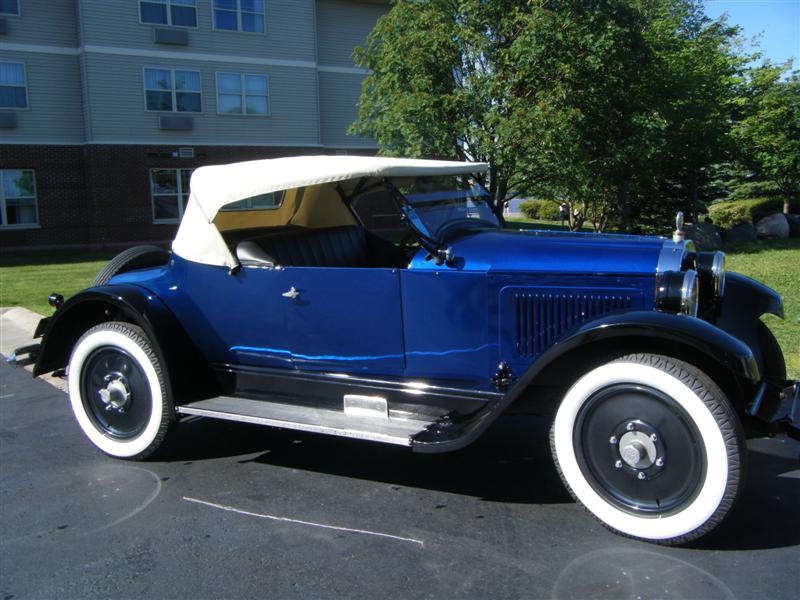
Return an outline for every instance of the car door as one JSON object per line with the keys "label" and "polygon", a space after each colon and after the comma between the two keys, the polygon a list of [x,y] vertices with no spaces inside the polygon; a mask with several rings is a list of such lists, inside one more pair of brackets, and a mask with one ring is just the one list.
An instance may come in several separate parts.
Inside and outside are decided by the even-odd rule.
{"label": "car door", "polygon": [[283,271],[284,289],[282,295],[285,305],[289,347],[294,364],[298,369],[330,371],[340,373],[402,374],[404,366],[403,334],[399,276],[398,269],[378,268],[285,267]]}
{"label": "car door", "polygon": [[285,313],[285,299],[280,295],[285,288],[285,273],[279,269],[252,267],[243,267],[232,275],[227,268],[205,265],[179,260],[183,273],[174,291],[166,292],[165,297],[187,331],[191,331],[196,344],[210,362],[236,365],[293,368],[289,346]]}

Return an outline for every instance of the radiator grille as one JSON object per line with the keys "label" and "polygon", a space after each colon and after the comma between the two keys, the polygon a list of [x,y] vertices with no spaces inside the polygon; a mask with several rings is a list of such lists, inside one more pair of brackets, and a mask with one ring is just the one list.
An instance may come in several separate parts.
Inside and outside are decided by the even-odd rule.
{"label": "radiator grille", "polygon": [[632,295],[622,294],[543,293],[537,292],[516,292],[514,295],[516,307],[516,350],[518,355],[525,357],[537,356],[559,339],[564,333],[581,323],[611,312],[631,307],[633,303]]}

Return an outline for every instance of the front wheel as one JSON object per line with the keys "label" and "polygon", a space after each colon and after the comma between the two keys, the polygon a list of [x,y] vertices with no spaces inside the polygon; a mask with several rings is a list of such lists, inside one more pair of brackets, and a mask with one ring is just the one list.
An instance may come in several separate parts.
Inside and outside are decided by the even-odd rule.
{"label": "front wheel", "polygon": [[153,453],[163,442],[172,418],[172,403],[161,363],[145,333],[139,328],[125,322],[108,322],[93,327],[82,336],[73,350],[69,364],[68,386],[71,405],[76,419],[83,432],[96,447],[113,457],[141,460]]}
{"label": "front wheel", "polygon": [[723,392],[709,377],[689,364],[668,357],[635,353],[589,371],[570,388],[559,407],[551,431],[551,446],[558,471],[572,495],[606,526],[619,533],[642,540],[671,545],[684,543],[702,536],[719,524],[734,504],[740,489],[740,473],[746,447],[741,425]]}

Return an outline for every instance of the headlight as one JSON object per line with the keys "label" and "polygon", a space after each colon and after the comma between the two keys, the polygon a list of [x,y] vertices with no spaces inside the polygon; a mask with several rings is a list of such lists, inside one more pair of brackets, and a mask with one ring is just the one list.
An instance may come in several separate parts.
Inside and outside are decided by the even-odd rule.
{"label": "headlight", "polygon": [[717,298],[721,297],[724,293],[726,275],[725,264],[725,256],[723,252],[705,252],[696,254],[697,270],[700,272],[703,291],[707,289]]}
{"label": "headlight", "polygon": [[696,270],[688,270],[683,272],[669,271],[660,275],[657,282],[656,304],[659,309],[697,317],[699,302],[699,284]]}

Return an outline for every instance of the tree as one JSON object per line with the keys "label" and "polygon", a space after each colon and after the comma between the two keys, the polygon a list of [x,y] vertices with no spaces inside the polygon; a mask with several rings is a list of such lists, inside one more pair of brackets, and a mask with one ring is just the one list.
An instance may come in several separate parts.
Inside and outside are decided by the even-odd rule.
{"label": "tree", "polygon": [[745,64],[750,57],[742,55],[739,46],[739,29],[727,24],[724,19],[711,20],[704,13],[702,3],[692,0],[640,0],[636,3],[647,20],[644,34],[654,54],[653,87],[653,107],[664,120],[662,143],[652,162],[645,188],[639,190],[635,212],[638,223],[655,225],[682,209],[694,221],[709,199],[714,165],[729,160],[735,149],[731,142],[730,133],[733,113],[736,109]]}
{"label": "tree", "polygon": [[489,188],[498,214],[510,190],[568,205],[571,228],[578,228],[587,220],[599,231],[612,221],[625,231],[633,224],[664,222],[665,212],[680,209],[695,211],[703,198],[709,166],[727,159],[731,117],[742,61],[735,49],[737,29],[706,18],[697,0],[398,0],[390,12],[379,21],[364,46],[354,53],[357,63],[371,72],[364,81],[355,133],[372,136],[384,154],[469,159],[490,163]]}
{"label": "tree", "polygon": [[734,134],[741,144],[745,163],[779,187],[784,199],[783,212],[789,213],[794,202],[800,211],[800,73],[796,72],[786,79],[781,79],[789,65],[774,65],[768,62],[762,66],[750,71],[747,91],[744,97],[743,116],[734,128]]}
{"label": "tree", "polygon": [[356,50],[356,62],[371,71],[364,81],[358,118],[353,131],[374,137],[383,153],[468,159],[490,162],[489,188],[498,213],[509,191],[530,193],[542,190],[582,209],[570,213],[587,215],[591,199],[620,171],[627,173],[640,149],[629,142],[630,130],[639,128],[636,71],[647,59],[634,12],[621,0],[519,2],[515,0],[431,0],[397,2],[389,14],[380,19],[364,47]]}

